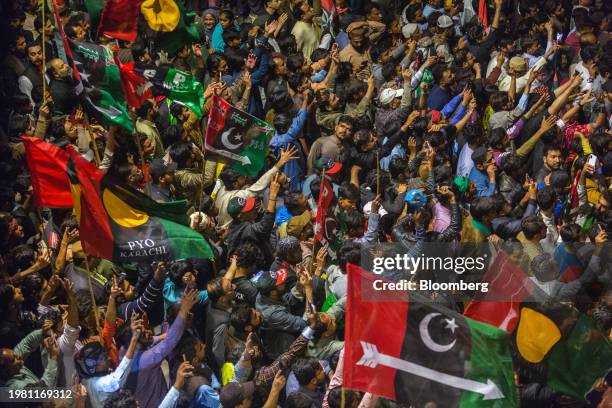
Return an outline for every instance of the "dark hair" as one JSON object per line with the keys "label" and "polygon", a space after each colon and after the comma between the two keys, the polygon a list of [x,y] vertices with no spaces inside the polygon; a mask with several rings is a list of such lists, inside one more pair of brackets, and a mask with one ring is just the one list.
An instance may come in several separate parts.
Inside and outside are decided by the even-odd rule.
{"label": "dark hair", "polygon": [[106,356],[107,352],[104,346],[98,342],[92,342],[84,345],[74,356],[75,367],[78,374],[81,379],[86,379],[105,375],[107,373],[97,373],[96,371],[99,360],[101,356]]}
{"label": "dark hair", "polygon": [[563,241],[567,243],[575,242],[579,242],[582,232],[582,228],[578,224],[574,223],[568,223],[570,224],[565,224],[561,227],[560,231],[560,235]]}
{"label": "dark hair", "polygon": [[219,177],[227,190],[232,190],[233,188],[233,184],[238,180],[241,175],[235,170],[229,166],[225,166],[221,172]]}
{"label": "dark hair", "polygon": [[293,10],[293,14],[295,21],[300,21],[302,18],[304,14],[301,8],[304,3],[306,3],[307,5],[308,2],[304,0],[300,1],[299,2],[299,3],[294,6]]}
{"label": "dark hair", "polygon": [[354,185],[346,182],[341,184],[338,192],[338,197],[346,199],[353,201],[359,205],[360,197],[360,190]]}
{"label": "dark hair", "polygon": [[168,266],[169,276],[172,281],[178,287],[183,287],[182,279],[184,275],[188,272],[194,272],[195,270],[194,266],[192,262],[188,260],[175,260]]}
{"label": "dark hair", "polygon": [[473,201],[470,207],[470,213],[473,218],[477,221],[482,221],[485,216],[495,209],[495,204],[493,200],[489,197],[476,197]]}
{"label": "dark hair", "polygon": [[501,165],[502,170],[508,175],[514,174],[521,169],[522,165],[522,161],[520,157],[516,155],[511,153],[512,154],[505,155],[502,160]]}
{"label": "dark hair", "polygon": [[580,57],[584,63],[588,63],[590,61],[597,59],[599,52],[598,48],[595,46],[587,46],[580,49]]}
{"label": "dark hair", "polygon": [[356,210],[352,209],[347,211],[346,211],[345,215],[345,219],[344,219],[347,230],[350,231],[360,228],[363,228],[365,222],[365,218],[363,214]]}
{"label": "dark hair", "polygon": [[521,229],[527,239],[531,239],[534,237],[544,229],[547,227],[542,220],[536,215],[532,215],[526,217],[522,219],[521,224]]}
{"label": "dark hair", "polygon": [[284,408],[313,408],[314,404],[313,400],[307,395],[302,392],[298,391],[292,393],[288,395],[285,401]]}
{"label": "dark hair", "polygon": [[355,126],[355,121],[352,116],[344,114],[340,116],[337,123],[342,123],[350,125],[353,127]]}
{"label": "dark hair", "polygon": [[233,22],[235,18],[235,16],[232,10],[226,9],[225,9],[221,11],[219,15],[220,17],[223,16],[227,18],[229,20]]}
{"label": "dark hair", "polygon": [[145,54],[148,50],[148,48],[144,43],[143,41],[137,40],[138,41],[134,42],[131,48],[131,51],[134,61],[139,61]]}
{"label": "dark hair", "polygon": [[328,394],[328,403],[330,408],[342,408],[342,394],[344,391],[345,407],[351,407],[354,401],[358,401],[360,397],[359,393],[348,389],[342,390],[342,386],[338,386],[331,389]]}
{"label": "dark hair", "polygon": [[256,245],[251,242],[246,242],[239,245],[236,249],[231,255],[237,255],[237,265],[243,267],[250,267],[265,262],[263,254],[260,248]]}
{"label": "dark hair", "polygon": [[253,308],[249,305],[245,303],[238,303],[232,310],[230,314],[230,323],[232,327],[241,333],[245,333],[246,326],[251,325],[252,313]]}
{"label": "dark hair", "polygon": [[106,399],[104,404],[104,408],[138,408],[138,402],[129,389],[123,388],[115,392],[110,394],[110,396]]}
{"label": "dark hair", "polygon": [[211,54],[207,59],[206,63],[207,69],[210,73],[217,71],[218,71],[221,61],[225,60],[225,56],[222,54]]}
{"label": "dark hair", "polygon": [[213,303],[217,302],[225,293],[223,287],[222,283],[224,278],[222,277],[216,277],[207,283],[207,289],[209,301]]}
{"label": "dark hair", "polygon": [[508,94],[509,93],[500,91],[494,93],[490,96],[489,100],[494,111],[499,111],[506,107],[508,103]]}
{"label": "dark hair", "polygon": [[348,240],[343,242],[339,250],[338,259],[338,265],[341,270],[345,272],[346,264],[349,263],[357,265],[361,263],[361,253],[362,249],[360,244],[350,240]]}
{"label": "dark hair", "polygon": [[8,260],[9,265],[14,273],[28,269],[33,263],[35,259],[35,253],[33,249],[28,245],[22,244],[14,247],[9,256]]}
{"label": "dark hair", "polygon": [[278,134],[286,134],[290,127],[292,122],[292,118],[289,114],[282,112],[280,112],[275,115],[274,120],[274,126]]}
{"label": "dark hair", "polygon": [[557,195],[553,188],[548,186],[544,186],[544,187],[540,189],[537,193],[536,198],[538,205],[542,210],[549,210],[554,206],[557,199]]}
{"label": "dark hair", "polygon": [[543,150],[543,156],[547,156],[549,152],[554,151],[561,151],[561,147],[559,145],[555,144],[545,144]]}
{"label": "dark hair", "polygon": [[388,166],[389,172],[392,178],[395,179],[400,175],[406,172],[408,168],[408,161],[401,157],[396,156],[392,158]]}
{"label": "dark hair", "polygon": [[192,156],[192,147],[190,143],[184,142],[180,142],[170,146],[169,153],[170,157],[172,158],[173,162],[177,163],[178,168],[181,169],[187,168],[188,163]]}
{"label": "dark hair", "polygon": [[13,286],[8,284],[0,284],[0,311],[6,313],[10,305],[14,304],[14,298],[15,290]]}
{"label": "dark hair", "polygon": [[162,141],[164,146],[171,146],[176,143],[180,141],[183,131],[181,126],[177,125],[171,125],[161,131],[161,135]]}
{"label": "dark hair", "polygon": [[389,36],[385,36],[380,38],[376,43],[372,45],[370,52],[372,61],[378,61],[379,57],[386,51],[392,47],[392,41]]}
{"label": "dark hair", "polygon": [[299,201],[304,195],[300,192],[290,192],[285,195],[284,199],[284,203],[287,209],[290,214],[295,216],[300,214],[298,211],[300,206]]}
{"label": "dark hair", "polygon": [[358,80],[351,80],[348,85],[346,92],[346,98],[348,103],[359,103],[359,102],[367,90],[367,85],[365,82]]}
{"label": "dark hair", "polygon": [[228,45],[230,41],[239,40],[241,39],[240,34],[240,32],[234,28],[224,30],[222,35],[224,43]]}
{"label": "dark hair", "polygon": [[316,48],[312,53],[310,57],[312,63],[316,62],[325,58],[329,55],[329,51],[325,49],[321,48]]}
{"label": "dark hair", "polygon": [[504,146],[504,141],[507,135],[506,130],[502,127],[498,127],[490,131],[488,143],[492,148],[496,148],[502,150],[503,150]]}
{"label": "dark hair", "polygon": [[302,386],[307,385],[312,379],[316,377],[316,372],[322,367],[316,358],[299,358],[293,365],[292,370],[298,382]]}

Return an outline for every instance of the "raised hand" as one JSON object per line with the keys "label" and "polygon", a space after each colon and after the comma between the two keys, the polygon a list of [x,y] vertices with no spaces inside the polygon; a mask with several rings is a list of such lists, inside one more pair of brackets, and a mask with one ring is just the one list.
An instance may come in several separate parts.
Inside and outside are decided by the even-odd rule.
{"label": "raised hand", "polygon": [[180,306],[179,315],[183,315],[185,318],[195,304],[199,302],[199,294],[197,289],[192,289],[187,292],[181,295],[181,301]]}
{"label": "raised hand", "polygon": [[192,377],[194,368],[189,362],[182,362],[177,371],[176,380],[174,386],[178,391],[184,386],[186,379]]}
{"label": "raised hand", "polygon": [[293,145],[289,145],[287,149],[286,150],[282,148],[280,150],[280,155],[279,159],[277,163],[277,166],[280,170],[285,164],[291,160],[294,160],[299,158],[297,148]]}
{"label": "raised hand", "polygon": [[558,118],[556,115],[550,115],[545,118],[542,121],[541,125],[539,129],[541,133],[545,133],[552,129],[555,125]]}

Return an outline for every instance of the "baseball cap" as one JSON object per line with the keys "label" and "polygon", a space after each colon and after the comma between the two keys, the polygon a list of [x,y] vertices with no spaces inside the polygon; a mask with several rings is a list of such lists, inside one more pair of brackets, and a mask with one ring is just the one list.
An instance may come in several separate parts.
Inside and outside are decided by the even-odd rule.
{"label": "baseball cap", "polygon": [[326,174],[335,174],[339,172],[342,168],[342,163],[336,162],[329,158],[322,157],[315,161],[314,167],[319,171],[324,170]]}
{"label": "baseball cap", "polygon": [[418,27],[418,25],[414,23],[407,23],[409,24],[405,24],[402,28],[402,33],[404,37],[406,39],[411,37],[417,29]]}
{"label": "baseball cap", "polygon": [[382,91],[379,98],[380,102],[382,105],[386,105],[393,101],[393,99],[402,97],[404,92],[403,89],[396,89],[389,88],[382,90]]}
{"label": "baseball cap", "polygon": [[441,15],[440,17],[439,15],[437,22],[437,26],[440,28],[448,28],[453,26],[453,22],[452,18],[447,15]]}
{"label": "baseball cap", "polygon": [[173,162],[171,163],[167,163],[161,158],[155,158],[149,166],[149,172],[153,180],[157,180],[157,179],[165,174],[171,173],[177,170],[177,164]]}
{"label": "baseball cap", "polygon": [[235,217],[239,215],[240,213],[244,213],[248,212],[254,208],[255,204],[255,199],[251,197],[247,198],[241,197],[234,197],[230,199],[228,205],[227,210],[230,216]]}
{"label": "baseball cap", "polygon": [[286,269],[282,268],[276,271],[264,271],[261,275],[256,282],[256,286],[263,294],[267,294],[273,289],[283,284],[287,279],[288,275]]}
{"label": "baseball cap", "polygon": [[227,408],[232,408],[236,406],[241,404],[244,400],[249,398],[253,396],[255,390],[254,381],[250,381],[245,383],[235,383],[231,382],[222,387],[219,394],[220,400],[222,407]]}

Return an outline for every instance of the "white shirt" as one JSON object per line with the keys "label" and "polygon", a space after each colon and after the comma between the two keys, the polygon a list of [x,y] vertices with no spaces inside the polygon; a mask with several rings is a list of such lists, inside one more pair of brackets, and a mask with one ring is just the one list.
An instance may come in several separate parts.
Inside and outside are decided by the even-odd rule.
{"label": "white shirt", "polygon": [[117,368],[111,373],[102,377],[94,377],[83,380],[92,408],[103,408],[105,400],[113,393],[117,392],[125,383],[129,373],[132,360],[124,356]]}
{"label": "white shirt", "polygon": [[474,165],[474,164],[471,158],[473,151],[470,147],[468,143],[465,143],[460,152],[457,165],[457,173],[456,171],[457,176],[462,176],[469,177],[470,172]]}

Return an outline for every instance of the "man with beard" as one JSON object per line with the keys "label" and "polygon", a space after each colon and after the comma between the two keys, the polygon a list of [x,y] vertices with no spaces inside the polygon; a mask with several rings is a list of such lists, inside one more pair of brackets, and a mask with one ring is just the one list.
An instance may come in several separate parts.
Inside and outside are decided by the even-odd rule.
{"label": "man with beard", "polygon": [[165,154],[164,148],[160,134],[155,123],[156,118],[158,115],[158,107],[150,101],[146,100],[137,112],[138,116],[135,126],[137,132],[146,136],[145,145],[147,145],[152,153],[151,154],[154,159],[162,156]]}
{"label": "man with beard", "polygon": [[62,60],[58,58],[53,58],[49,63],[49,67],[47,72],[51,78],[49,85],[49,91],[52,97],[54,110],[56,112],[60,112],[64,114],[70,114],[76,106],[78,101],[76,96],[69,66]]}
{"label": "man with beard", "polygon": [[40,42],[33,41],[28,43],[26,47],[26,51],[29,62],[24,72],[18,79],[18,85],[19,89],[23,94],[27,95],[33,105],[41,104],[43,93],[43,79],[42,68],[43,64],[42,49]]}
{"label": "man with beard", "polygon": [[341,62],[349,62],[353,68],[353,74],[360,79],[364,79],[369,77],[372,69],[372,61],[370,53],[370,41],[374,41],[383,33],[386,28],[384,24],[374,21],[369,21],[365,22],[358,22],[352,23],[346,28],[350,43],[340,52],[339,57]]}
{"label": "man with beard", "polygon": [[343,115],[339,119],[337,124],[334,129],[334,134],[330,136],[319,138],[313,144],[309,153],[307,162],[309,175],[313,171],[315,162],[321,157],[325,157],[335,162],[341,162],[342,155],[345,151],[345,148],[352,136],[353,126],[354,121],[352,117],[347,115]]}
{"label": "man with beard", "polygon": [[429,109],[440,110],[451,100],[453,91],[452,88],[455,84],[455,76],[451,69],[445,65],[439,64],[434,67],[432,71],[436,85],[434,85],[427,99],[427,105]]}

